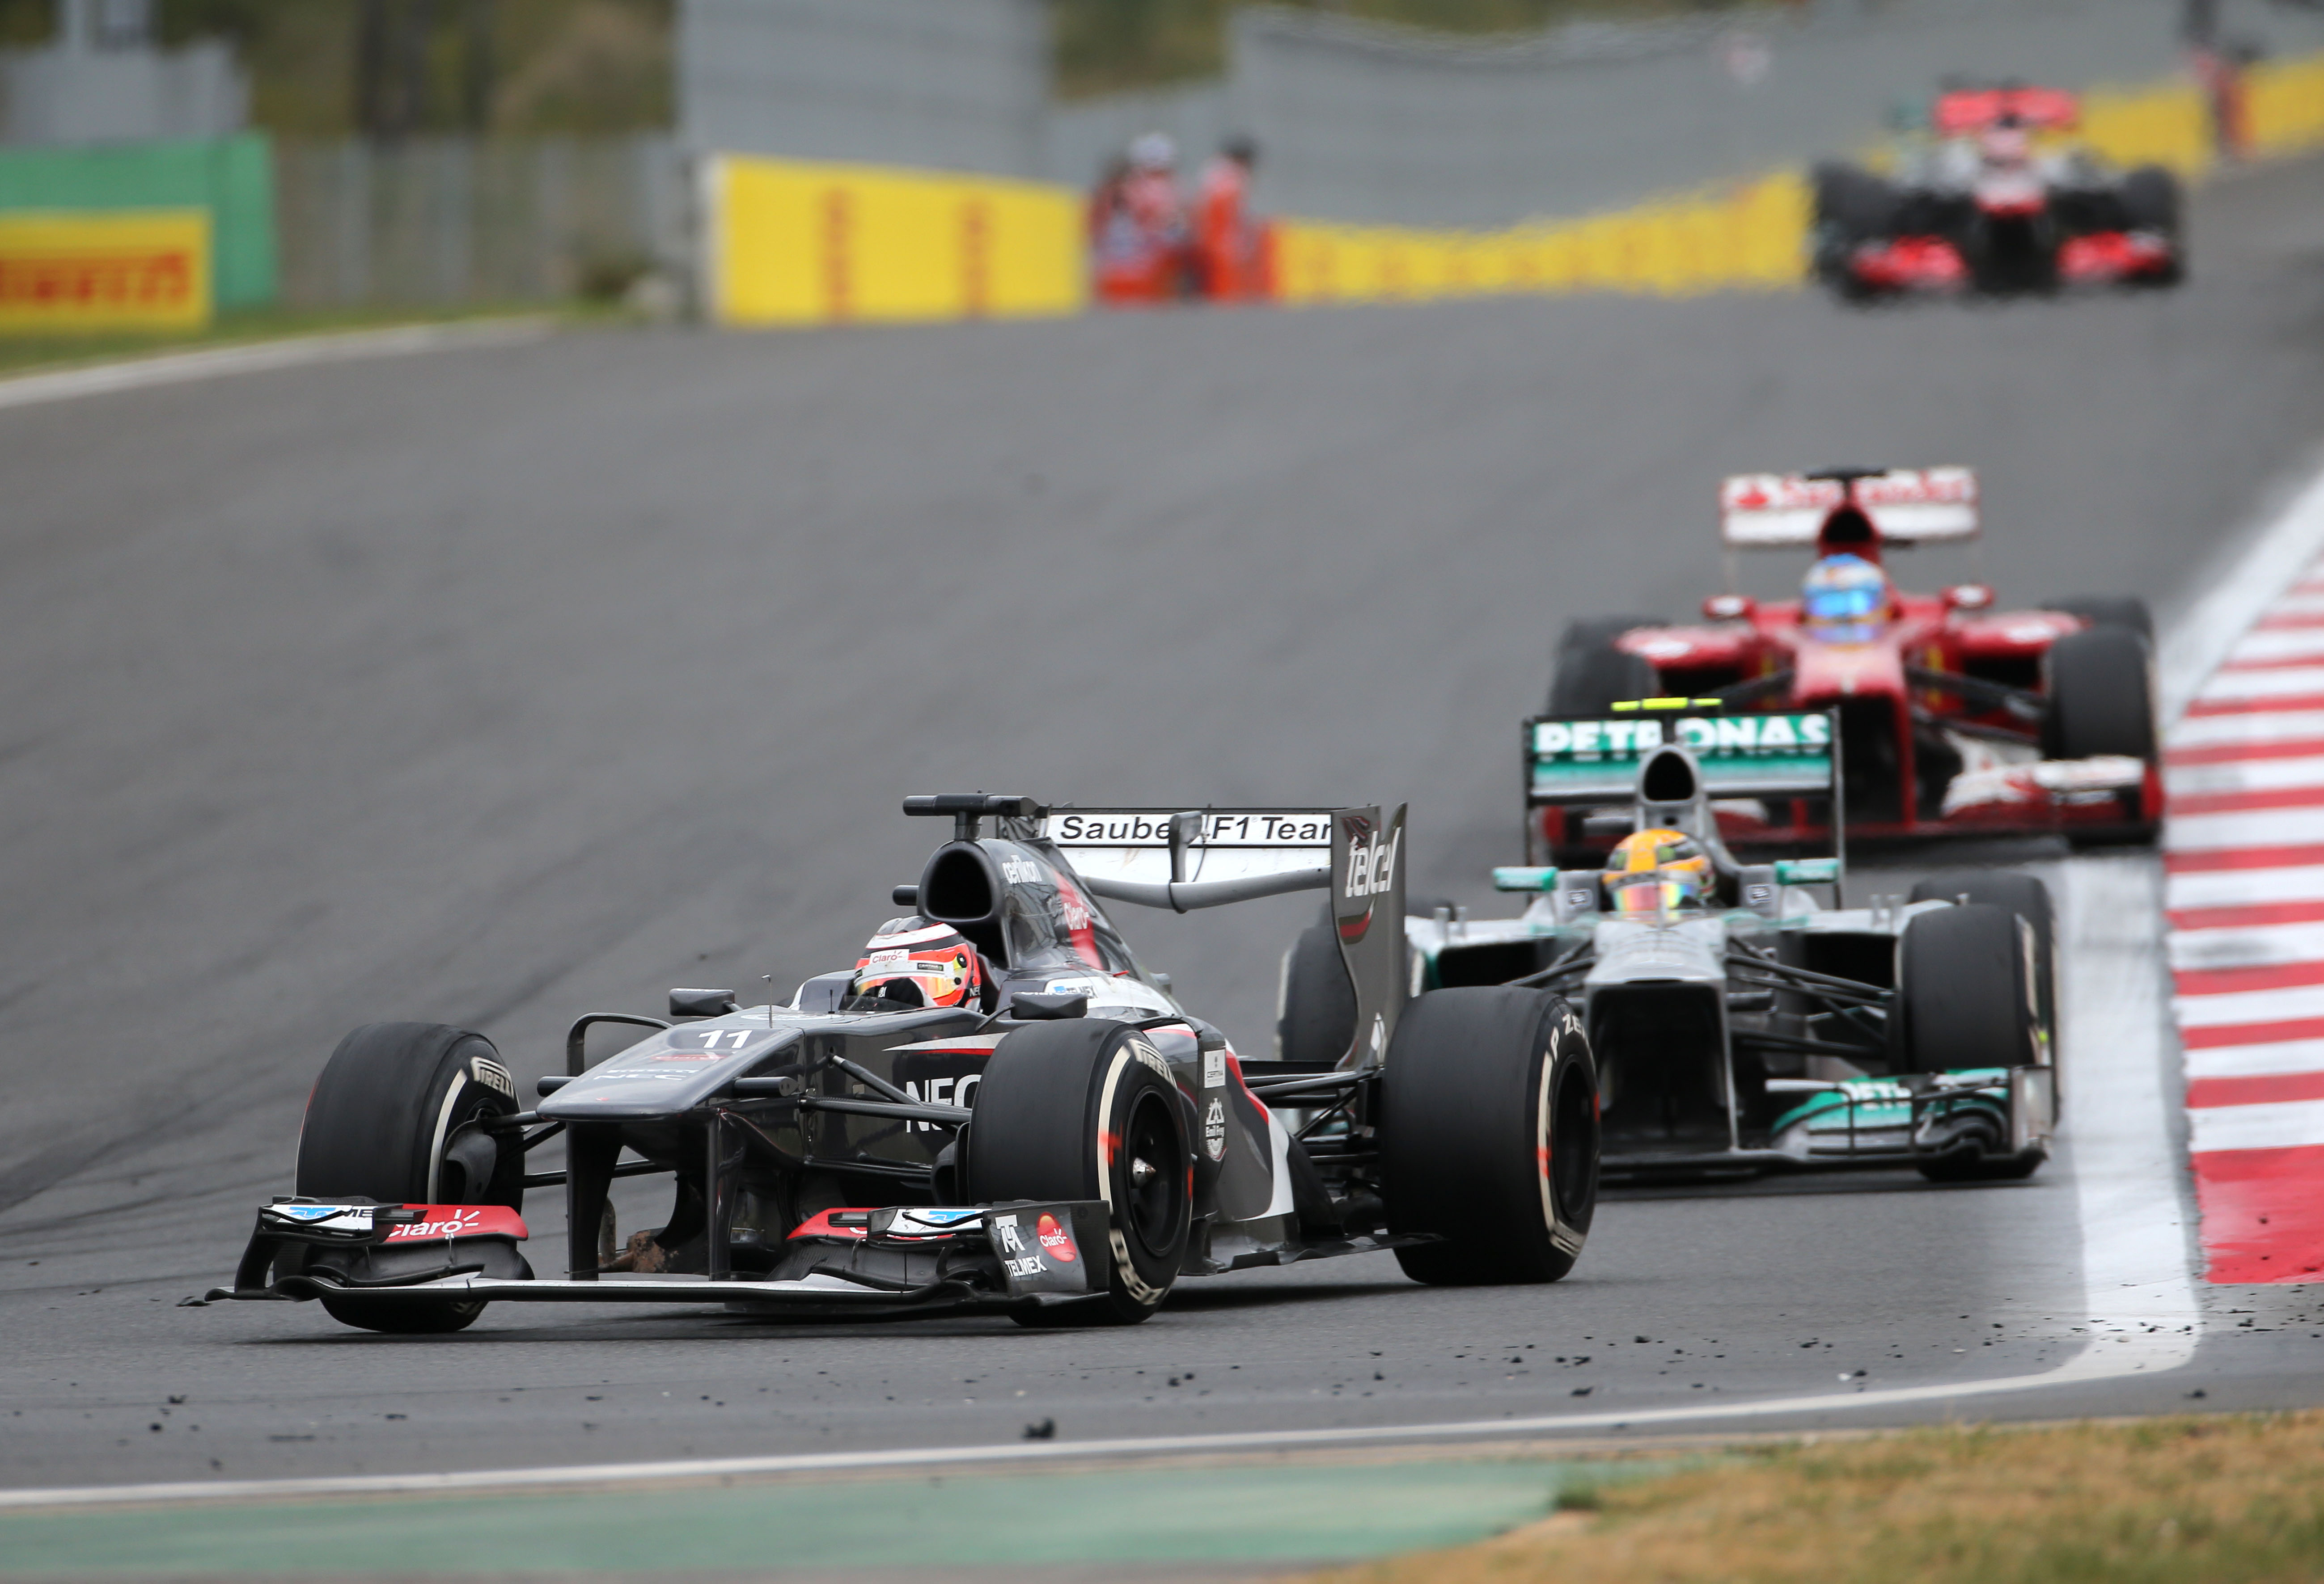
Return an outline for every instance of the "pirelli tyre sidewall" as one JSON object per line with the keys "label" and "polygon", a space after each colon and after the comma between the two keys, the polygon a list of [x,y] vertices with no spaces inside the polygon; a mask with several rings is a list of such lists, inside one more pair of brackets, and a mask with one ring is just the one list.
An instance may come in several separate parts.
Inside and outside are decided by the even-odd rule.
{"label": "pirelli tyre sidewall", "polygon": [[1563,999],[1543,990],[1498,986],[1434,990],[1415,999],[1404,1013],[1385,1063],[1379,1124],[1382,1179],[1391,1234],[1425,1234],[1438,1240],[1397,1249],[1406,1275],[1435,1285],[1543,1284],[1566,1275],[1582,1252],[1594,1212],[1600,1163],[1598,1076],[1583,1027]]}
{"label": "pirelli tyre sidewall", "polygon": [[962,1185],[970,1202],[1102,1200],[1107,1204],[1111,1272],[1107,1293],[1085,1302],[1027,1309],[1015,1317],[1027,1323],[1137,1323],[1158,1310],[1182,1266],[1191,1229],[1191,1162],[1186,1105],[1165,1060],[1139,1030],[1108,1020],[1066,1019],[1019,1027],[1000,1042],[986,1066],[963,1147]]}
{"label": "pirelli tyre sidewall", "polygon": [[[517,1113],[513,1081],[489,1040],[470,1031],[432,1024],[387,1023],[359,1027],[338,1044],[309,1096],[298,1147],[295,1190],[301,1196],[324,1200],[366,1198],[381,1203],[498,1204],[521,1211],[523,1156],[473,1126],[481,1119]],[[322,1299],[327,1311],[347,1324],[382,1331],[443,1331],[462,1329],[484,1312],[484,1302],[416,1305],[409,1301],[369,1302],[353,1295]]]}

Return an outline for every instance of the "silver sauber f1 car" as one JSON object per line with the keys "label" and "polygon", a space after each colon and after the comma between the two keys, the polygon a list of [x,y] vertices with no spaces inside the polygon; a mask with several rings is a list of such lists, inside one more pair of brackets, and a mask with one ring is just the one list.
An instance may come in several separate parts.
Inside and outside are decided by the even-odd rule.
{"label": "silver sauber f1 car", "polygon": [[[727,990],[673,990],[667,1018],[596,1012],[571,1026],[564,1073],[540,1079],[538,1105],[521,1108],[511,1070],[484,1035],[426,1023],[375,1023],[348,1034],[325,1065],[304,1113],[292,1193],[263,1207],[233,1285],[209,1300],[315,1300],[341,1322],[383,1331],[455,1331],[495,1301],[679,1303],[821,1318],[994,1310],[1025,1324],[1129,1323],[1151,1315],[1179,1277],[1386,1248],[1424,1283],[1531,1283],[1559,1279],[1582,1250],[1597,1193],[1597,1077],[1579,1020],[1552,990],[1476,986],[1417,994],[1403,914],[1403,809],[1046,809],[1028,798],[973,794],[912,797],[905,811],[955,823],[853,968],[808,978],[787,1004],[742,1007]],[[1338,1045],[1309,1061],[1247,1060],[1133,957],[1099,899],[1185,910],[1305,889],[1327,889],[1335,966],[1351,1000]],[[663,1225],[616,1239],[607,1194],[615,1178],[663,1177],[673,1194]],[[525,1257],[527,1193],[562,1193],[564,1243],[543,1273]],[[607,1024],[639,1037],[592,1065],[588,1035]],[[561,1136],[562,1169],[534,1169],[527,1156]]]}
{"label": "silver sauber f1 car", "polygon": [[1527,867],[1495,870],[1496,886],[1534,897],[1520,918],[1473,921],[1448,907],[1408,926],[1432,987],[1500,984],[1551,988],[1580,1008],[1599,1065],[1606,1173],[1636,1175],[1911,1165],[1936,1181],[2024,1177],[2045,1158],[2058,1099],[2052,1060],[2051,903],[2038,878],[1993,870],[1941,873],[1863,909],[1837,907],[1842,862],[1835,856],[1743,865],[1722,843],[1713,806],[1727,795],[1840,798],[1839,720],[1830,712],[1715,717],[1650,711],[1623,718],[1557,722],[1565,741],[1600,744],[1554,760],[1558,775],[1591,784],[1591,798],[1624,797],[1626,833],[1606,860],[1584,869]]}
{"label": "silver sauber f1 car", "polygon": [[[1848,837],[1890,839],[1954,833],[2060,834],[2086,843],[2151,841],[2163,812],[2145,608],[2136,600],[2092,596],[2057,600],[2043,610],[1997,612],[1991,589],[1974,582],[1921,595],[1896,588],[1885,565],[1888,550],[1976,538],[1979,525],[1978,481],[1967,468],[1730,476],[1721,490],[1721,520],[1732,591],[1737,549],[1812,548],[1815,557],[1799,600],[1763,603],[1733,591],[1705,599],[1702,624],[1678,627],[1645,615],[1591,618],[1572,623],[1560,644],[1547,715],[1526,723],[1528,861],[1585,862],[1626,828],[1626,812],[1593,776],[1568,773],[1625,741],[1565,717],[1618,715],[1642,699],[1679,699],[1710,713],[1676,729],[1737,743],[1759,743],[1799,710],[1837,713]],[[1840,804],[1823,797],[1774,796],[1716,790],[1713,812],[1726,843],[1736,848],[1828,844]]]}

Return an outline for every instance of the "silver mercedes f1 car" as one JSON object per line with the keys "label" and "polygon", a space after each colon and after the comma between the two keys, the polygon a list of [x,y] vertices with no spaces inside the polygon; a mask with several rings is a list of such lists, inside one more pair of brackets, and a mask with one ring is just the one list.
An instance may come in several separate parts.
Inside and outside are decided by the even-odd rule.
{"label": "silver mercedes f1 car", "polygon": [[1720,798],[1831,801],[1842,797],[1840,723],[1833,713],[1722,717],[1687,700],[1653,700],[1608,719],[1531,722],[1527,752],[1530,786],[1600,806],[1628,796],[1629,832],[1610,869],[1510,868],[1495,871],[1497,887],[1533,896],[1521,917],[1471,921],[1446,907],[1407,926],[1433,988],[1497,984],[1552,989],[1580,1009],[1599,1065],[1606,1173],[1632,1175],[1911,1165],[1935,1181],[2023,1177],[2044,1160],[2056,1113],[2049,898],[2038,878],[1997,870],[1960,870],[1927,877],[1906,894],[1840,907],[1841,857],[1741,865],[1721,845],[1714,805]]}

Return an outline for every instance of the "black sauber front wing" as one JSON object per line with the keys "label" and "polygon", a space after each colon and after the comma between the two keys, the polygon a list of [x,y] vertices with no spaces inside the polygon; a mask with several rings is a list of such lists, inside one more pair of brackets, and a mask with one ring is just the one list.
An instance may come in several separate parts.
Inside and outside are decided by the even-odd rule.
{"label": "black sauber front wing", "polygon": [[515,1247],[522,1230],[452,1231],[438,1239],[402,1240],[397,1233],[428,1212],[412,1207],[286,1202],[263,1207],[232,1287],[211,1289],[200,1301],[296,1301],[359,1296],[365,1304],[498,1302],[717,1303],[809,1318],[1016,1310],[1066,1303],[1104,1293],[1112,1275],[1107,1206],[1094,1201],[938,1209],[890,1208],[816,1218],[826,1229],[791,1237],[766,1274],[722,1276],[608,1273],[591,1278],[535,1278]]}

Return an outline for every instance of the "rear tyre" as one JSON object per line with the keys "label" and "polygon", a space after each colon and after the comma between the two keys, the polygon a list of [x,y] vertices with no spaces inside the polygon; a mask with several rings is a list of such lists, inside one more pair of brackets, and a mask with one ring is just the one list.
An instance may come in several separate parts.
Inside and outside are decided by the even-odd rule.
{"label": "rear tyre", "polygon": [[[358,1027],[341,1041],[315,1085],[301,1127],[294,1187],[300,1196],[326,1200],[367,1198],[379,1203],[503,1205],[521,1211],[522,1153],[501,1148],[495,1137],[469,1126],[482,1119],[516,1113],[512,1082],[490,1042],[479,1034],[439,1025],[384,1022]],[[465,1329],[484,1311],[486,1302],[383,1302],[351,1295],[322,1297],[324,1309],[345,1324],[385,1333],[443,1333]]]}
{"label": "rear tyre", "polygon": [[2172,250],[2168,266],[2145,279],[2151,285],[2175,285],[2184,278],[2185,249],[2181,219],[2181,189],[2176,174],[2160,166],[2147,166],[2133,170],[2125,178],[2120,191],[2121,204],[2131,229],[2157,232],[2166,238]]}
{"label": "rear tyre", "polygon": [[[2105,625],[2066,635],[2052,643],[2045,659],[2047,705],[2042,729],[2042,750],[2045,759],[2067,760],[2118,754],[2152,765],[2157,751],[2149,652],[2145,641],[2126,626]],[[2131,832],[2100,839],[2144,843],[2153,839],[2159,820],[2145,816],[2142,793],[2124,795]]]}
{"label": "rear tyre", "polygon": [[1283,958],[1276,1045],[1279,1059],[1293,1062],[1335,1064],[1354,1045],[1358,1005],[1332,923],[1325,921],[1302,931]]}
{"label": "rear tyre", "polygon": [[1160,1307],[1183,1263],[1191,1229],[1191,1162],[1185,1103],[1162,1059],[1139,1031],[1109,1020],[1074,1019],[1036,1024],[1012,1031],[995,1047],[978,1089],[973,1119],[964,1131],[960,1172],[964,1196],[971,1203],[1102,1200],[1108,1204],[1112,1273],[1106,1294],[1074,1303],[1013,1312],[1020,1324],[1138,1324]]}
{"label": "rear tyre", "polygon": [[1390,1233],[1429,1234],[1442,1240],[1396,1249],[1406,1275],[1429,1285],[1536,1284],[1555,1281],[1569,1273],[1583,1247],[1594,1211],[1600,1165],[1599,1085],[1586,1036],[1565,1001],[1545,991],[1496,985],[1429,990],[1407,1006],[1391,1044],[1381,1078],[1380,1163]]}
{"label": "rear tyre", "polygon": [[2176,176],[2164,167],[2150,165],[2135,169],[2124,177],[2119,194],[2130,228],[2160,232],[2175,239],[2181,228],[2181,189]]}
{"label": "rear tyre", "polygon": [[2073,595],[2047,601],[2043,608],[2080,617],[2097,627],[2113,626],[2133,630],[2152,647],[2153,640],[2153,618],[2145,601],[2134,597],[2091,595]]}
{"label": "rear tyre", "polygon": [[1894,234],[1902,210],[1902,198],[1886,180],[1854,166],[1828,162],[1816,165],[1812,173],[1814,196],[1812,242],[1814,272],[1828,285],[1849,298],[1867,295],[1849,267],[1849,257],[1860,244]]}
{"label": "rear tyre", "polygon": [[[1894,1061],[1897,1072],[1924,1073],[2034,1064],[2037,1061],[2036,1014],[2017,912],[1996,903],[1973,902],[1922,914],[1909,921],[1898,946],[1897,996],[1893,1013]],[[2002,1121],[1987,1112],[1965,1110],[1950,1130],[1953,1147],[1915,1162],[1923,1177],[1939,1182],[2010,1179],[2029,1175],[2047,1156],[2041,1147],[2011,1156],[1996,1153],[2006,1145]]]}
{"label": "rear tyre", "polygon": [[1628,631],[1664,624],[1657,616],[1614,616],[1579,619],[1569,623],[1558,644],[1547,711],[1553,714],[1603,714],[1612,704],[1654,695],[1656,686],[1655,672],[1649,661],[1615,648],[1615,640]]}

